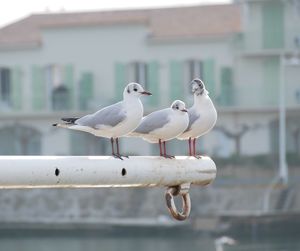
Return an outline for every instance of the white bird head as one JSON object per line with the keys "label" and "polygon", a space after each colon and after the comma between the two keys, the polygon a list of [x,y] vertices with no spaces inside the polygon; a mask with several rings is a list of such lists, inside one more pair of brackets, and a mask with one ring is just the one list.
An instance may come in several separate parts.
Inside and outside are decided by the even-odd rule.
{"label": "white bird head", "polygon": [[180,100],[176,100],[172,103],[171,107],[174,111],[182,113],[187,113],[186,107],[184,102]]}
{"label": "white bird head", "polygon": [[191,81],[192,91],[195,95],[199,96],[200,95],[208,95],[209,93],[206,89],[204,84],[203,81],[197,78]]}
{"label": "white bird head", "polygon": [[140,84],[136,83],[129,83],[125,88],[123,94],[124,98],[126,96],[139,97],[143,95],[153,95],[149,92],[145,91],[143,87]]}

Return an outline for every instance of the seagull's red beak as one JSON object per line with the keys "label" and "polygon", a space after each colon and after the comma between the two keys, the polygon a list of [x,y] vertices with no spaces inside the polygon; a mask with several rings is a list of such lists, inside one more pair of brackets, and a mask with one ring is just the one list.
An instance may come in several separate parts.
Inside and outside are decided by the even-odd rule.
{"label": "seagull's red beak", "polygon": [[185,109],[180,110],[183,112],[189,112]]}
{"label": "seagull's red beak", "polygon": [[139,92],[143,95],[152,95],[152,93],[145,91],[141,92]]}

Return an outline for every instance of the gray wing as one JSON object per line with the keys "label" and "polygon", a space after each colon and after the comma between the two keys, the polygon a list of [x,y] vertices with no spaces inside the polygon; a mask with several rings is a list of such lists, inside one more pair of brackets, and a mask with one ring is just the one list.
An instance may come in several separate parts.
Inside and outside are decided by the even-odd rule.
{"label": "gray wing", "polygon": [[119,102],[115,104],[104,108],[100,110],[93,114],[87,115],[77,120],[76,121],[75,123],[79,125],[86,126],[94,128],[99,125],[105,125],[113,127],[120,123],[126,118],[126,114],[124,110],[122,108],[122,102]]}
{"label": "gray wing", "polygon": [[155,130],[156,129],[162,128],[165,125],[170,121],[169,116],[169,108],[162,110],[150,113],[150,114],[143,118],[143,119],[138,127],[135,131],[135,132],[143,134],[145,134]]}
{"label": "gray wing", "polygon": [[190,130],[191,128],[191,127],[195,121],[199,118],[200,118],[200,115],[195,113],[195,111],[191,109],[188,109],[189,120],[189,124],[186,130],[184,131],[186,132]]}

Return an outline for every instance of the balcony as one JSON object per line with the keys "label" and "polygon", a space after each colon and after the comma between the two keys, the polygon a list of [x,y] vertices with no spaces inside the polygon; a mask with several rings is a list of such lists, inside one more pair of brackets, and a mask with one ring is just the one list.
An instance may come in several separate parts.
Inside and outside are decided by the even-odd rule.
{"label": "balcony", "polygon": [[262,31],[258,30],[254,31],[248,31],[241,34],[237,34],[233,42],[233,47],[236,53],[237,54],[243,56],[261,57],[268,56],[277,56],[283,54],[283,53],[289,55],[296,51],[300,49],[299,39],[300,37],[300,30],[296,29],[286,29],[284,35],[281,40],[273,44],[269,41],[265,41],[263,34],[262,36]]}

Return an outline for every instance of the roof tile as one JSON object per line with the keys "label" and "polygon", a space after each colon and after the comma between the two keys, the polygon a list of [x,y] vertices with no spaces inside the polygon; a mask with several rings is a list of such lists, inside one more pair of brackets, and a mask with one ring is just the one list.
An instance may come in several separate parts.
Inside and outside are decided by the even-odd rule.
{"label": "roof tile", "polygon": [[222,36],[234,33],[241,32],[240,6],[236,4],[224,4],[222,5],[213,5],[185,7],[164,8],[160,9],[129,10],[68,13],[58,13],[36,14],[30,16],[5,27],[0,30],[0,47],[12,47],[22,45],[32,44],[32,45],[41,43],[41,29],[49,27],[89,26],[94,25],[108,25],[132,23],[141,23],[149,25],[152,38],[163,39],[174,39],[190,37],[209,37]]}

